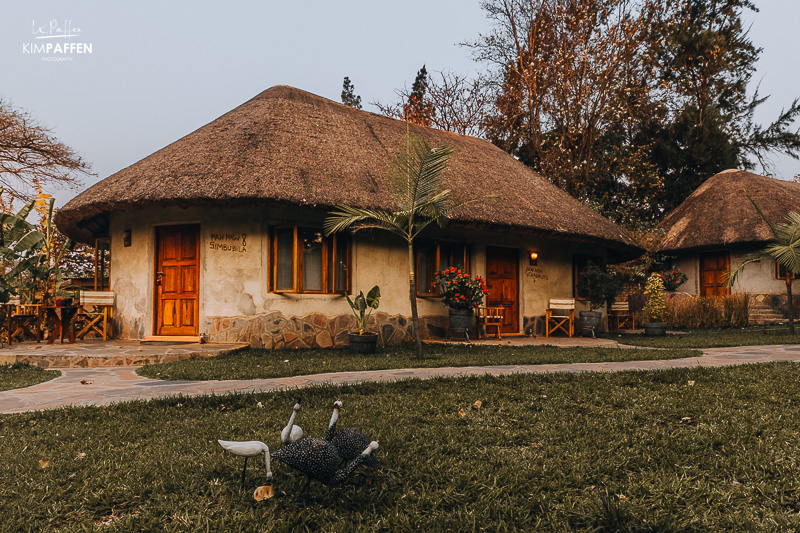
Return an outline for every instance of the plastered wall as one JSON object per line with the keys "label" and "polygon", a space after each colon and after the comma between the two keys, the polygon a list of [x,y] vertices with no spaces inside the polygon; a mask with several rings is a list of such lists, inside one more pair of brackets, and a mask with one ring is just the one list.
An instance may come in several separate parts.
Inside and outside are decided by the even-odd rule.
{"label": "plastered wall", "polygon": [[[155,228],[160,225],[197,223],[201,226],[200,259],[199,333],[212,336],[220,326],[220,318],[244,318],[278,313],[286,318],[319,315],[327,317],[348,316],[351,312],[344,297],[339,295],[275,294],[268,291],[267,275],[269,262],[268,231],[271,225],[320,225],[325,214],[301,214],[295,209],[240,208],[172,208],[116,213],[111,216],[112,289],[117,293],[116,317],[119,335],[124,338],[141,338],[154,334],[154,304]],[[605,253],[602,247],[536,236],[447,229],[434,231],[429,237],[469,242],[471,246],[471,275],[485,275],[487,245],[512,247],[519,251],[520,331],[526,318],[544,314],[549,298],[572,298],[572,263],[574,254],[601,256]],[[352,283],[355,291],[367,291],[376,284],[380,285],[382,294],[380,312],[387,316],[410,315],[408,296],[408,251],[404,242],[385,232],[359,233],[353,240],[352,257]],[[419,298],[418,306],[420,316],[447,316],[447,308],[436,298]],[[538,265],[530,266],[528,258],[529,250],[539,251]],[[123,247],[122,232],[131,230],[131,246]],[[588,309],[585,304],[580,303],[577,310]]]}

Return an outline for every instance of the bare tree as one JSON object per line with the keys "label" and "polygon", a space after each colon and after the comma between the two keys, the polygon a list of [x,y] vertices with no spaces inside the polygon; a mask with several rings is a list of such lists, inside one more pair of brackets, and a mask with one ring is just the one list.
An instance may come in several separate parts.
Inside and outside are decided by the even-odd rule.
{"label": "bare tree", "polygon": [[[435,71],[427,80],[422,98],[422,104],[415,107],[427,110],[425,125],[438,129],[449,131],[463,135],[484,136],[484,123],[494,102],[494,95],[490,85],[483,77],[474,78],[448,71]],[[400,101],[394,104],[373,103],[385,116],[405,120],[409,104],[419,99],[418,93],[405,87],[395,91]]]}
{"label": "bare tree", "polygon": [[71,148],[59,141],[50,131],[26,112],[15,108],[0,100],[0,183],[6,191],[16,197],[28,199],[34,196],[37,184],[45,188],[58,187],[76,188],[81,184],[79,174],[90,175],[90,164],[84,160]]}
{"label": "bare tree", "polygon": [[645,37],[655,9],[644,0],[636,3],[617,0],[485,0],[483,6],[493,24],[492,32],[467,45],[473,49],[476,59],[494,65],[498,90],[495,113],[487,122],[488,135],[491,140],[550,178],[553,182],[579,198],[587,196],[598,141],[603,132],[624,120],[629,114],[629,107],[646,98],[653,87],[641,81],[647,79],[641,57],[649,52]]}

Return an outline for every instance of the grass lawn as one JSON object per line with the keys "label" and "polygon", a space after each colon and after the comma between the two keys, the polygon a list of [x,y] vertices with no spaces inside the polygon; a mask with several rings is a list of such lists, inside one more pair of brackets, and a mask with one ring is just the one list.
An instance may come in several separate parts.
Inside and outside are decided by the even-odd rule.
{"label": "grass lawn", "polygon": [[430,344],[425,346],[424,360],[420,361],[415,358],[413,346],[389,347],[381,349],[374,355],[351,354],[348,350],[315,349],[295,350],[274,350],[252,349],[209,358],[198,358],[172,363],[146,365],[137,370],[138,374],[152,378],[171,380],[204,380],[259,379],[333,372],[409,368],[455,367],[467,366],[599,362],[684,358],[698,356],[700,352],[689,350],[636,350],[613,348],[561,348],[553,346],[507,346]]}
{"label": "grass lawn", "polygon": [[758,327],[699,330],[689,330],[674,334],[669,334],[665,337],[647,337],[642,334],[612,334],[604,335],[608,338],[616,340],[622,344],[646,347],[673,348],[703,348],[756,345],[787,344],[800,344],[800,334],[789,335],[787,326]]}
{"label": "grass lawn", "polygon": [[60,376],[62,372],[55,370],[46,370],[24,363],[16,363],[9,365],[0,365],[0,391],[8,390],[26,387],[40,383],[45,382]]}
{"label": "grass lawn", "polygon": [[370,437],[380,440],[381,471],[362,468],[349,484],[330,489],[314,482],[307,493],[297,496],[306,479],[275,460],[275,498],[256,503],[251,493],[264,478],[263,460],[250,461],[245,490],[238,488],[242,460],[223,451],[215,439],[262,440],[275,450],[297,391],[212,397],[180,398],[2,416],[0,427],[0,528],[4,531],[82,531],[105,525],[112,531],[459,531],[474,530],[575,531],[794,530],[800,528],[800,390],[800,364],[777,363],[723,368],[699,368],[644,372],[492,376],[305,388],[298,424],[310,435],[322,435],[335,397],[344,400],[341,424],[359,427]]}

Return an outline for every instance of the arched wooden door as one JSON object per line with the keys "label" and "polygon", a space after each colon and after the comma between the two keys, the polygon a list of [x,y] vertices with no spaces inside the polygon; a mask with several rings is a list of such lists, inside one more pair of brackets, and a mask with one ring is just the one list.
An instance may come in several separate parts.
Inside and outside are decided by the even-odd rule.
{"label": "arched wooden door", "polygon": [[156,227],[156,261],[155,282],[156,304],[155,331],[157,336],[194,336],[198,334],[199,311],[199,247],[200,225],[180,225]]}
{"label": "arched wooden door", "polygon": [[502,329],[503,333],[519,333],[519,250],[515,248],[487,247],[486,256],[486,283],[489,290],[486,301],[486,307],[505,307],[504,321]]}

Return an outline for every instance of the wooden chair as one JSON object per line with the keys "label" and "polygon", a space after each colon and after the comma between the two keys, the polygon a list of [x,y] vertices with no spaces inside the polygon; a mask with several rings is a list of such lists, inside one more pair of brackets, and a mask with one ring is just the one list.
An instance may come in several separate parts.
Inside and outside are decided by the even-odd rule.
{"label": "wooden chair", "polygon": [[495,335],[497,339],[502,339],[502,328],[504,319],[505,309],[502,307],[477,307],[477,334],[479,339],[482,336],[488,336],[488,328],[493,327],[495,328]]}
{"label": "wooden chair", "polygon": [[609,316],[609,330],[635,329],[635,321],[633,313],[630,310],[628,300],[624,301],[616,301],[612,304]]}
{"label": "wooden chair", "polygon": [[22,304],[19,297],[9,299],[6,318],[8,338],[9,345],[14,340],[21,342],[26,338],[33,338],[38,341],[41,341],[42,333],[40,328],[41,308],[40,304]]}
{"label": "wooden chair", "polygon": [[111,291],[80,291],[80,309],[73,320],[77,332],[75,337],[82,339],[91,332],[95,333],[105,341],[112,337],[112,324],[115,293]]}
{"label": "wooden chair", "polygon": [[574,337],[575,298],[567,299],[550,299],[549,306],[546,310],[545,321],[545,331],[547,337],[559,330],[561,330],[570,337]]}

